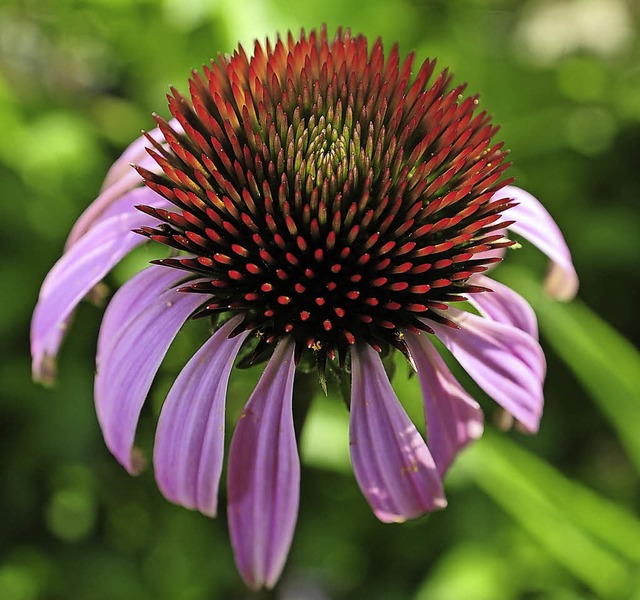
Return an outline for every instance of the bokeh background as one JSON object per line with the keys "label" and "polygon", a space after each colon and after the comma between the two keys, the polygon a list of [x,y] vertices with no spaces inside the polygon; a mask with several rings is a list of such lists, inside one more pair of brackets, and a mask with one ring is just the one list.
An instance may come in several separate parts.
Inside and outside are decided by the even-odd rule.
{"label": "bokeh background", "polygon": [[[529,299],[539,313],[543,345],[548,356],[547,407],[539,436],[531,437],[498,429],[499,412],[463,374],[459,375],[487,410],[486,437],[464,453],[447,478],[448,509],[400,527],[377,522],[357,488],[348,463],[346,411],[336,394],[316,397],[302,441],[303,479],[299,521],[287,568],[277,590],[269,596],[286,599],[557,600],[640,598],[640,358],[635,346],[640,336],[640,45],[637,4],[620,0],[371,0],[358,2],[331,0],[1,0],[0,5],[0,191],[2,236],[0,331],[0,599],[185,600],[250,598],[234,568],[224,515],[214,521],[167,503],[159,494],[150,471],[131,479],[103,447],[91,399],[95,344],[102,309],[89,304],[81,306],[60,357],[59,382],[49,391],[30,382],[28,324],[42,279],[59,255],[71,223],[96,195],[107,168],[142,128],[153,128],[152,110],[167,116],[165,96],[170,83],[185,91],[189,70],[243,42],[327,23],[331,33],[339,24],[383,40],[387,49],[397,40],[403,55],[414,49],[419,60],[435,56],[481,97],[481,106],[493,113],[512,156],[517,183],[543,200],[564,231],[581,277],[580,298],[565,306],[548,300],[539,287],[547,261],[526,243],[495,274]],[[141,446],[149,448],[162,398],[203,332],[191,325],[170,351],[145,411],[139,434]],[[421,420],[418,384],[399,363],[393,384],[416,420]],[[234,420],[258,373],[247,371],[235,375],[230,388],[230,421]],[[124,263],[107,280],[113,290],[154,254],[147,249]]]}

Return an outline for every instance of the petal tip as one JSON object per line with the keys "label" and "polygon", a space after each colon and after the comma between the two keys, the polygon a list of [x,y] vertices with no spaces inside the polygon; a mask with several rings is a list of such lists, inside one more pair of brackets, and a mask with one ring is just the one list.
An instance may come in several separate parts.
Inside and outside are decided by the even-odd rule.
{"label": "petal tip", "polygon": [[424,502],[419,508],[415,508],[410,512],[401,514],[397,512],[380,509],[373,510],[375,516],[383,523],[393,523],[402,524],[409,520],[418,518],[437,510],[442,510],[447,507],[448,502],[444,495],[437,495]]}
{"label": "petal tip", "polygon": [[32,371],[32,377],[33,381],[44,386],[45,387],[50,388],[55,385],[57,377],[57,364],[55,356],[45,353],[40,356],[34,356]]}
{"label": "petal tip", "polygon": [[519,432],[524,434],[533,435],[537,433],[539,429],[541,416],[538,416],[528,423],[524,423],[520,421],[516,420],[514,424],[514,428]]}
{"label": "petal tip", "polygon": [[133,447],[130,454],[129,460],[123,465],[131,476],[136,476],[142,473],[145,469],[147,465],[147,460],[142,450],[137,447]]}
{"label": "petal tip", "polygon": [[469,421],[467,424],[467,434],[470,439],[476,440],[482,437],[484,430],[484,425],[482,421]]}
{"label": "petal tip", "polygon": [[198,506],[197,510],[202,514],[207,517],[212,518],[216,518],[217,516],[217,506]]}
{"label": "petal tip", "polygon": [[394,523],[401,524],[405,522],[412,517],[409,516],[401,515],[395,513],[391,513],[384,510],[374,509],[373,511],[376,518],[380,521],[384,523]]}
{"label": "petal tip", "polygon": [[[264,587],[271,589],[265,581],[261,580],[256,580],[252,578],[252,575],[248,574],[244,574],[241,570],[240,572],[241,576],[246,586],[253,592],[258,592]],[[275,581],[272,587],[275,586]]]}
{"label": "petal tip", "polygon": [[550,297],[560,301],[570,301],[576,296],[579,286],[579,282],[575,273],[569,273],[556,264],[552,263],[546,276],[544,285],[545,291]]}
{"label": "petal tip", "polygon": [[440,497],[438,497],[434,498],[433,503],[433,509],[441,510],[447,507],[448,503],[448,502],[444,496]]}

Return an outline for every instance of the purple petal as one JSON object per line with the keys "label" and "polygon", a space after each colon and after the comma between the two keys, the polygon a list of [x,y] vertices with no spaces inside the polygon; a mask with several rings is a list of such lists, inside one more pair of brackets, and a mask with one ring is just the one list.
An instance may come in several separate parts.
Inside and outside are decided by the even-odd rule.
{"label": "purple petal", "polygon": [[87,207],[74,224],[65,243],[65,251],[67,251],[75,244],[93,227],[112,216],[122,213],[133,212],[135,205],[133,199],[137,198],[132,192],[145,189],[152,193],[150,189],[141,187],[142,180],[138,174],[134,172],[135,178],[131,178],[122,185],[114,185],[103,192]]}
{"label": "purple petal", "polygon": [[578,277],[572,262],[570,253],[561,231],[551,216],[540,202],[533,196],[527,192],[514,186],[506,186],[494,195],[494,200],[505,196],[514,200],[519,203],[508,210],[505,214],[508,219],[514,219],[515,223],[509,226],[509,229],[529,240],[552,260],[545,282],[545,288],[548,294],[555,298],[562,300],[569,300],[574,297],[578,289]]}
{"label": "purple petal", "polygon": [[223,465],[224,449],[225,406],[228,381],[235,358],[249,331],[229,339],[233,330],[243,318],[238,315],[226,323],[205,343],[184,368],[173,385],[163,406],[158,425],[154,453],[154,462],[156,478],[161,491],[169,500],[211,516],[216,516],[219,480]]}
{"label": "purple petal", "polygon": [[425,333],[416,334],[406,333],[405,338],[416,364],[424,401],[427,431],[427,439],[440,476],[444,475],[460,450],[473,440],[479,438],[483,431],[483,415],[479,405],[467,393],[457,381]]}
{"label": "purple petal", "polygon": [[350,449],[352,465],[359,485],[377,517],[383,522],[399,522],[419,516],[426,512],[446,505],[441,480],[434,461],[424,441],[400,404],[392,388],[379,355],[368,345],[363,344],[352,350],[352,390],[350,420]]}
{"label": "purple petal", "polygon": [[298,512],[300,469],[292,413],[292,399],[295,368],[293,340],[283,340],[276,349],[237,423],[231,444],[228,471],[228,519],[231,539],[238,568],[246,582],[254,590],[264,585],[269,588],[275,585],[284,566],[292,539]]}
{"label": "purple petal", "polygon": [[[176,334],[193,311],[204,302],[201,294],[188,294],[171,289],[150,299],[146,308],[138,306],[139,312],[119,329],[111,320],[108,330],[101,328],[100,337],[116,334],[114,339],[99,342],[102,351],[97,368],[94,390],[97,414],[107,446],[121,464],[131,473],[139,471],[133,455],[133,446],[135,431],[141,408],[150,388],[152,381],[167,350]],[[117,306],[112,310],[123,311],[119,304],[128,297],[128,292],[120,296],[118,292],[110,303]],[[147,272],[143,272],[134,278],[147,278]]]}
{"label": "purple petal", "polygon": [[446,315],[460,326],[459,331],[428,320],[428,325],[432,327],[439,338],[481,388],[517,420],[522,423],[527,431],[534,432],[538,429],[544,401],[542,389],[546,366],[543,352],[537,341],[530,335],[515,327],[455,309],[449,308]]}
{"label": "purple petal", "polygon": [[[149,169],[149,164],[157,164],[148,154],[147,149],[153,145],[142,134],[128,146],[117,160],[112,165],[106,175],[100,192],[106,192],[110,187],[117,186],[123,179],[127,180],[130,175],[138,175],[131,165],[139,165],[143,162],[147,163],[144,167]],[[155,128],[148,133],[156,142],[160,142],[164,140],[163,136],[159,128]],[[139,174],[136,180],[141,181]]]}
{"label": "purple petal", "polygon": [[141,185],[142,181],[138,173],[133,170],[131,176],[108,188],[89,205],[75,223],[65,243],[65,251],[71,249],[86,233],[99,224],[113,217],[131,214],[135,214],[139,212],[134,206],[141,204],[152,206],[168,207],[172,206],[169,202],[150,189]]}
{"label": "purple petal", "polygon": [[469,294],[467,300],[485,316],[495,321],[515,326],[538,340],[538,331],[537,320],[534,310],[524,298],[507,286],[485,276],[476,274],[472,276],[469,283],[489,288],[492,292]]}
{"label": "purple petal", "polygon": [[[109,170],[106,176],[102,187],[102,191],[116,183],[124,176],[132,172],[131,164],[135,164],[139,165],[148,158],[152,165],[156,165],[156,170],[160,170],[156,163],[147,153],[146,148],[152,146],[145,136],[140,136],[127,147],[121,156],[117,159]],[[164,138],[159,128],[155,128],[148,132],[151,137],[157,142],[162,142]],[[176,119],[171,119],[168,124],[178,133],[183,133],[184,131],[182,127]],[[150,168],[146,164],[144,168]]]}
{"label": "purple petal", "polygon": [[[41,289],[39,299],[34,311],[31,327],[31,349],[33,361],[33,375],[36,380],[50,381],[54,376],[55,357],[66,330],[69,318],[77,305],[82,299],[126,254],[146,240],[143,236],[134,233],[130,230],[149,223],[150,217],[136,210],[134,214],[124,214],[110,218],[98,225],[84,236],[76,245],[62,256],[48,274]],[[154,193],[153,204],[162,206],[166,201]],[[147,198],[146,194],[141,196]]]}
{"label": "purple petal", "polygon": [[134,319],[148,307],[150,301],[169,289],[177,285],[187,274],[165,266],[151,265],[126,282],[116,293],[108,305],[103,317],[97,347],[96,360],[97,364],[101,364],[102,356],[113,341],[117,340],[121,332]]}
{"label": "purple petal", "polygon": [[[107,174],[99,196],[91,203],[75,223],[67,239],[65,246],[66,250],[70,249],[86,232],[102,221],[112,216],[133,211],[136,204],[146,204],[150,205],[150,201],[142,201],[128,194],[133,190],[144,189],[147,195],[156,195],[149,189],[143,187],[143,180],[131,164],[136,164],[154,172],[161,172],[160,168],[152,157],[147,153],[146,148],[152,145],[142,135],[132,143],[112,166]],[[149,132],[153,139],[159,142],[164,141],[160,129],[156,128]],[[184,131],[177,120],[173,119],[170,124],[176,132],[180,133]]]}

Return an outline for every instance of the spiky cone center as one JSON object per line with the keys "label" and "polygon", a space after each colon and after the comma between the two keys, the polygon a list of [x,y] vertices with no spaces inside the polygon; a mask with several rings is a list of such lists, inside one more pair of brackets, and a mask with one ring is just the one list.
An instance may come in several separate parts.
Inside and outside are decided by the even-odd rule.
{"label": "spiky cone center", "polygon": [[177,206],[175,212],[139,207],[163,222],[139,231],[152,239],[187,253],[156,262],[187,271],[197,282],[186,282],[180,290],[203,294],[202,316],[230,310],[246,315],[242,328],[255,330],[264,346],[290,335],[294,337],[299,356],[306,348],[322,359],[346,354],[349,346],[361,340],[380,350],[392,345],[404,351],[403,331],[430,330],[423,320],[448,321],[441,313],[449,304],[481,290],[467,281],[494,259],[479,254],[505,244],[497,223],[509,200],[491,201],[493,194],[504,185],[505,150],[491,139],[497,130],[485,112],[476,113],[477,97],[463,97],[464,85],[452,88],[447,70],[434,77],[435,61],[426,61],[412,78],[413,54],[400,64],[395,46],[386,61],[380,40],[369,51],[366,38],[340,31],[331,42],[323,31],[262,47],[257,41],[250,59],[241,47],[231,56],[221,56],[190,79],[190,101],[173,88],[169,97],[169,110],[185,131],[177,134],[161,117],[154,116],[168,144],[154,143],[150,152],[162,169],[160,175],[138,168],[147,185]]}

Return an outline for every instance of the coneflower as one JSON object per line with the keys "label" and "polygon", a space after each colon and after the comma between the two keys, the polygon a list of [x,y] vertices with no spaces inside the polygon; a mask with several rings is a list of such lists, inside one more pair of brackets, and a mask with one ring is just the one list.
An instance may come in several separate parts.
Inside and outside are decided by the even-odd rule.
{"label": "coneflower", "polygon": [[[461,388],[430,341],[436,335],[479,385],[528,431],[537,431],[543,405],[542,386],[545,368],[534,312],[517,293],[481,274],[503,257],[507,228],[526,236],[553,259],[548,291],[566,300],[576,292],[577,280],[563,236],[544,208],[530,194],[507,184],[504,146],[493,139],[498,129],[462,84],[453,88],[448,70],[435,74],[435,61],[427,60],[413,73],[413,54],[401,63],[395,45],[386,59],[380,40],[369,49],[366,38],[341,31],[330,41],[324,30],[262,46],[256,42],[251,58],[240,46],[233,56],[221,56],[190,79],[188,99],[172,87],[169,97],[170,122],[156,116],[157,128],[134,143],[109,171],[101,194],[74,225],[64,253],[43,284],[31,327],[35,379],[52,380],[57,352],[73,309],[123,256],[148,238],[172,248],[172,252],[132,278],[115,294],[106,311],[98,340],[95,397],[99,421],[110,452],[133,474],[141,466],[133,440],[140,411],[164,355],[186,319],[206,317],[214,332],[179,374],[162,408],[153,453],[158,486],[169,500],[214,516],[223,461],[226,386],[239,352],[247,364],[269,361],[232,434],[228,471],[228,522],[238,568],[249,587],[274,586],[284,566],[297,517],[300,474],[292,402],[296,369],[315,370],[323,387],[327,371],[350,379],[350,452],[356,479],[377,517],[384,521],[402,521],[446,505],[441,479],[459,450],[483,432],[480,406]],[[418,373],[424,398],[427,444],[395,396],[381,358],[398,349]],[[467,300],[482,316],[450,305]]]}

